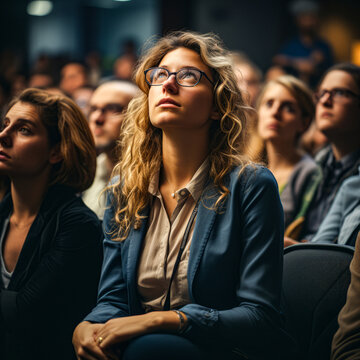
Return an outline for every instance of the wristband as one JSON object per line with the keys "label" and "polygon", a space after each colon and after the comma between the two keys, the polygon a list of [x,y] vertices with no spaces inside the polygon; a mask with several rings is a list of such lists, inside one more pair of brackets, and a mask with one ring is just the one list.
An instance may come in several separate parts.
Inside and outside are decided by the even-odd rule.
{"label": "wristband", "polygon": [[186,322],[184,316],[181,312],[177,310],[173,310],[178,316],[180,321],[179,323],[178,332],[179,334],[183,333],[186,327]]}

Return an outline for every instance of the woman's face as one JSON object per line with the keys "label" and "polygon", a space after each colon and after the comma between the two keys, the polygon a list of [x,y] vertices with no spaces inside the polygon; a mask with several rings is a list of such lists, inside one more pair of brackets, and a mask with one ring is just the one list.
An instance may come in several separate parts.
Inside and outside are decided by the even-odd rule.
{"label": "woman's face", "polygon": [[[156,127],[165,131],[173,129],[179,130],[204,131],[208,131],[212,120],[216,118],[213,103],[213,86],[208,79],[203,76],[198,84],[193,87],[185,87],[178,85],[173,74],[161,86],[151,86],[148,97],[150,122]],[[184,68],[194,68],[203,71],[213,81],[210,68],[204,64],[199,55],[195,51],[181,47],[167,53],[158,66],[168,69],[171,72],[176,72]]]}
{"label": "woman's face", "polygon": [[300,108],[296,100],[290,92],[283,86],[279,84],[272,84],[266,90],[260,103],[258,115],[259,116],[258,125],[258,131],[261,138],[266,141],[279,139],[288,142],[295,142],[299,134],[303,132],[304,128],[304,120],[302,116]]}
{"label": "woman's face", "polygon": [[25,180],[28,177],[48,176],[52,165],[59,161],[57,151],[50,148],[49,144],[47,131],[39,117],[36,109],[33,105],[26,103],[18,102],[10,108],[3,121],[0,134],[0,173],[6,174],[11,178],[20,177]]}

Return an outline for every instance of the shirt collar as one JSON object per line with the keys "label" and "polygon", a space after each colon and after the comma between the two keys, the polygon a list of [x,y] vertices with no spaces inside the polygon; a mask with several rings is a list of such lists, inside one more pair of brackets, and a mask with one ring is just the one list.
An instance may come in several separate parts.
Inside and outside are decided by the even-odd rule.
{"label": "shirt collar", "polygon": [[[210,165],[209,159],[207,157],[195,173],[189,182],[184,188],[178,189],[175,193],[175,197],[178,201],[186,197],[190,194],[193,198],[196,203],[199,200],[204,188],[208,177],[208,173]],[[156,196],[160,196],[159,185],[160,168],[154,175],[151,179],[148,190],[150,194]]]}
{"label": "shirt collar", "polygon": [[345,169],[351,167],[356,161],[360,156],[360,149],[356,151],[346,155],[339,160],[338,161],[336,160],[332,150],[330,151],[329,156],[326,162],[326,167],[333,168],[338,168]]}

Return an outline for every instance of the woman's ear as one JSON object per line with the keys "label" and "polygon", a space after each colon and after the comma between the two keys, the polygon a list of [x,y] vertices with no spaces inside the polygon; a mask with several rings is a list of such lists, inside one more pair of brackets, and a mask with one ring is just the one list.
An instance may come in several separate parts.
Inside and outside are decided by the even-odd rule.
{"label": "woman's ear", "polygon": [[63,160],[63,157],[60,150],[60,144],[56,144],[58,145],[53,146],[51,150],[50,149],[50,153],[49,160],[50,164],[55,164]]}

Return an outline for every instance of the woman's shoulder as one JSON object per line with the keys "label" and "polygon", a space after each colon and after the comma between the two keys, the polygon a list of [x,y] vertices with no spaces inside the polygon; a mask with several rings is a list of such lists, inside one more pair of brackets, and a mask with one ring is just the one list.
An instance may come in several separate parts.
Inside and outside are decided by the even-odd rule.
{"label": "woman's shoulder", "polygon": [[87,223],[88,225],[93,224],[94,228],[100,226],[100,221],[94,212],[86,206],[81,198],[77,195],[75,191],[65,186],[56,186],[49,191],[44,201],[41,212],[45,219],[55,218],[62,223],[81,224]]}
{"label": "woman's shoulder", "polygon": [[275,179],[271,171],[264,166],[259,164],[251,162],[243,166],[237,166],[232,169],[229,174],[230,180],[230,187],[237,186],[253,187],[266,186],[275,186],[277,189],[277,184]]}

